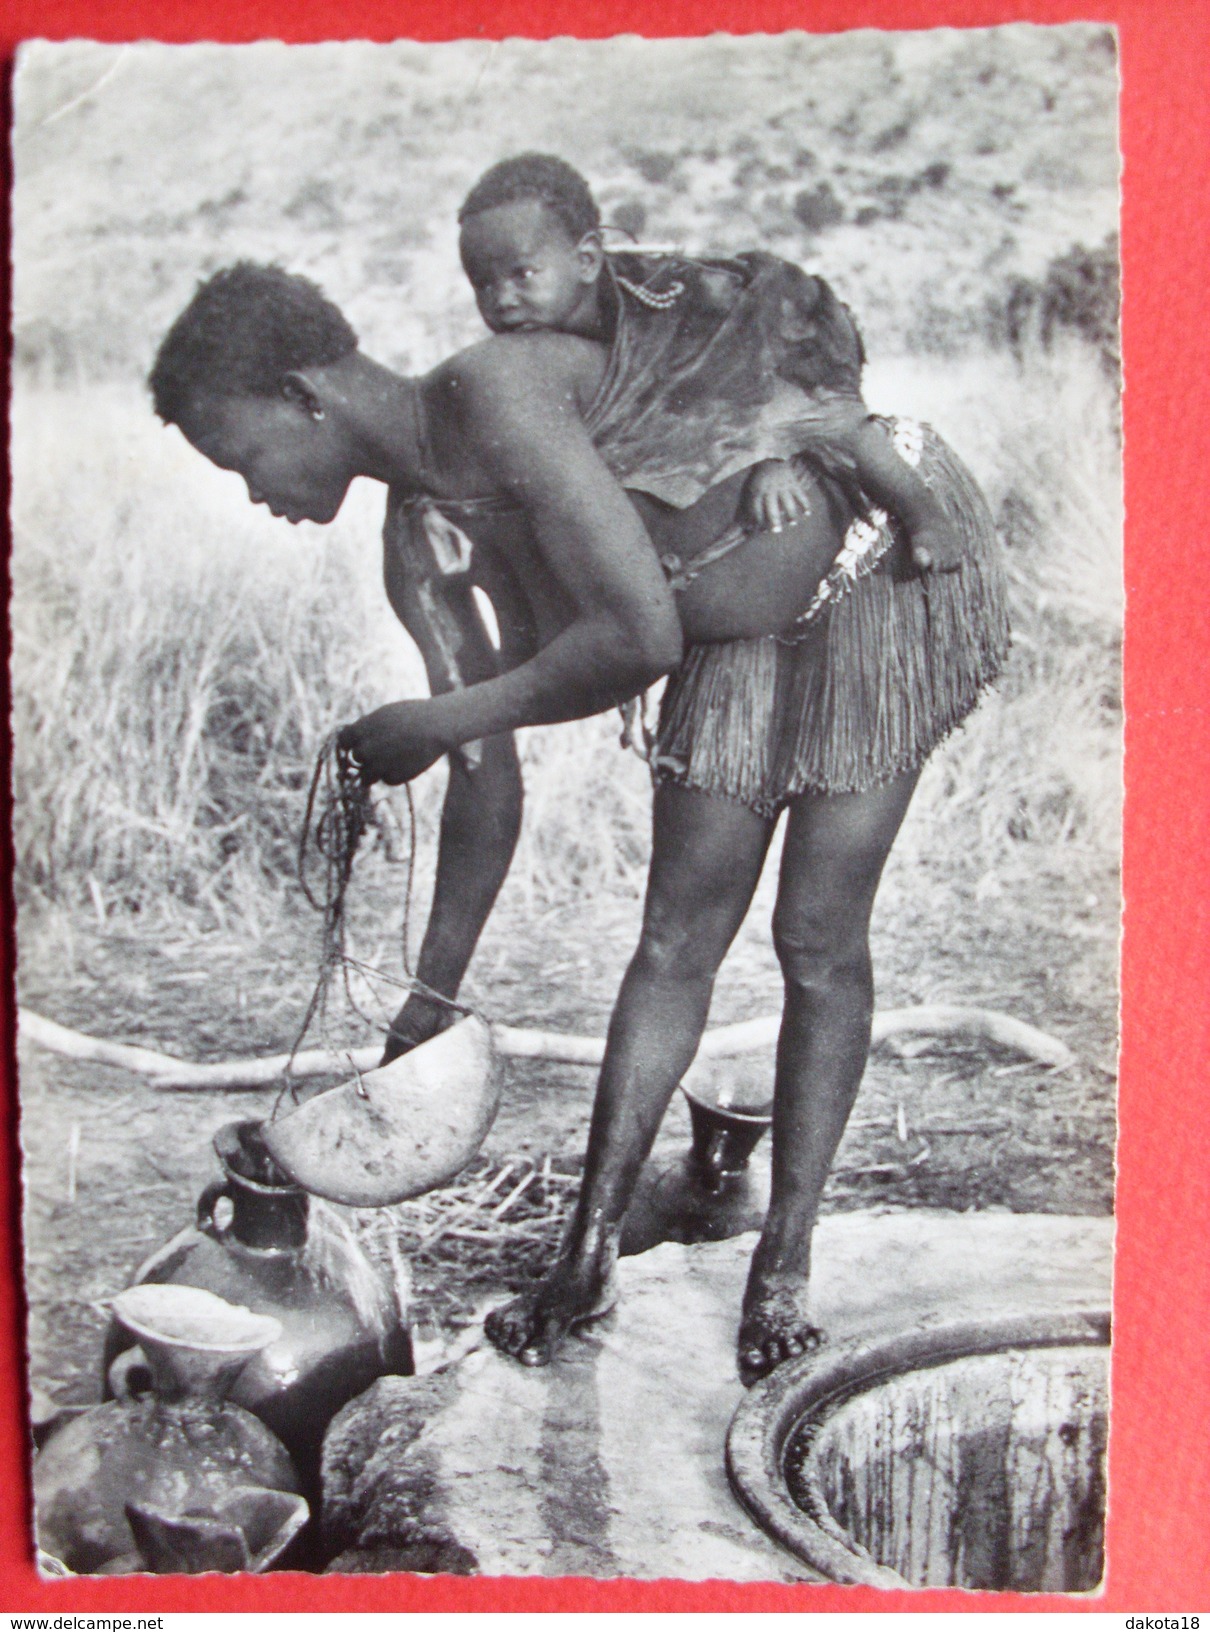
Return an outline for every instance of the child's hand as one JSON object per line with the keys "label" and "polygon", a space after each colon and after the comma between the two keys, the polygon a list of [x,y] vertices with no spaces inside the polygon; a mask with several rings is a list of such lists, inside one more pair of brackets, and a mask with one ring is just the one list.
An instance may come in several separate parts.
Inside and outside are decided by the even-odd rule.
{"label": "child's hand", "polygon": [[913,564],[920,572],[954,572],[962,566],[965,552],[962,537],[954,526],[947,520],[916,526],[911,532],[910,543]]}
{"label": "child's hand", "polygon": [[771,459],[760,462],[751,469],[740,503],[740,521],[753,530],[769,530],[777,532],[809,513],[810,505],[807,493],[792,465],[788,461]]}

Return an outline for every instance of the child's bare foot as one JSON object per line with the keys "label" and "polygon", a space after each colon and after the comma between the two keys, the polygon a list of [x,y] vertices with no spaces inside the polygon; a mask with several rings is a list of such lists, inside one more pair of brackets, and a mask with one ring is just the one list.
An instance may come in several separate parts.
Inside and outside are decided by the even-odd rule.
{"label": "child's bare foot", "polygon": [[613,1273],[616,1252],[607,1245],[595,1252],[562,1257],[536,1289],[489,1313],[484,1327],[489,1340],[500,1350],[528,1366],[548,1365],[564,1339],[575,1327],[607,1313],[617,1299]]}
{"label": "child's bare foot", "polygon": [[749,1285],[737,1342],[737,1361],[741,1380],[747,1387],[785,1361],[817,1349],[825,1340],[825,1334],[806,1316],[807,1284],[805,1279],[793,1285],[784,1283],[757,1289]]}

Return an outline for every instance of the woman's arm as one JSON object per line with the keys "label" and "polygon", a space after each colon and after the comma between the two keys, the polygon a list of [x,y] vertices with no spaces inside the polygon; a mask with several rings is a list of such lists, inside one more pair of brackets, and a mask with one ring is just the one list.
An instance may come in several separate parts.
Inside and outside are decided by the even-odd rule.
{"label": "woman's arm", "polygon": [[634,695],[677,664],[682,644],[678,613],[650,541],[625,494],[599,458],[580,419],[571,367],[560,368],[560,351],[548,345],[505,344],[472,352],[451,382],[461,436],[500,489],[523,505],[538,547],[540,563],[572,609],[569,624],[540,652],[508,673],[433,699],[388,705],[348,727],[341,738],[374,780],[409,780],[451,747],[526,725],[553,723],[594,714]]}

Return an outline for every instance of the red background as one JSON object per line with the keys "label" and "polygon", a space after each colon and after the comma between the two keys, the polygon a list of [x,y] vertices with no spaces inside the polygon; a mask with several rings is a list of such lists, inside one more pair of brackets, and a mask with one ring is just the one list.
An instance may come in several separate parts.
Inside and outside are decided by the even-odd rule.
{"label": "red background", "polygon": [[[544,0],[25,0],[3,0],[1,46],[8,66],[21,37],[245,41],[257,39],[420,38],[740,32],[1103,20],[1120,28],[1124,169],[1124,319],[1128,608],[1126,648],[1127,764],[1124,994],[1108,1564],[1105,1594],[1084,1607],[1125,1611],[1210,1611],[1210,1362],[1210,1116],[1205,1107],[1210,956],[1206,943],[1210,759],[1205,682],[1210,669],[1210,552],[1204,542],[1207,486],[1199,444],[1210,444],[1210,308],[1200,286],[1210,267],[1210,7],[1205,0],[662,0],[655,6],[620,0],[558,6]],[[1073,1600],[936,1592],[906,1595],[846,1588],[394,1577],[151,1578],[39,1582],[28,1541],[16,1148],[11,1135],[0,1175],[0,1226],[9,1274],[0,1274],[0,1338],[9,1382],[0,1389],[0,1611],[559,1609],[901,1610],[1070,1608]],[[9,1017],[3,1088],[10,1127],[16,1125],[10,996],[0,988]]]}

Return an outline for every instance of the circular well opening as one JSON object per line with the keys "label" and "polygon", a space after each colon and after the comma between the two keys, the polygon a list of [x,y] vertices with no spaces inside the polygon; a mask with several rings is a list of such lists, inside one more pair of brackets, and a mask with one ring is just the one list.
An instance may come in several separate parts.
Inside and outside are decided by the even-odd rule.
{"label": "circular well opening", "polygon": [[979,1590],[1030,1592],[1089,1592],[1102,1580],[1108,1392],[1108,1316],[1082,1315],[1047,1322],[1022,1320],[912,1333],[880,1343],[854,1343],[784,1367],[751,1391],[735,1416],[728,1442],[728,1466],[736,1493],[760,1525],[828,1578],[884,1586],[953,1586]]}
{"label": "circular well opening", "polygon": [[1107,1424],[1107,1350],[1089,1345],[971,1355],[887,1379],[799,1426],[787,1445],[784,1466],[790,1496],[810,1516],[822,1505],[838,1526],[870,1557],[915,1585],[1026,1592],[1094,1590],[1103,1576],[1104,1464]]}

